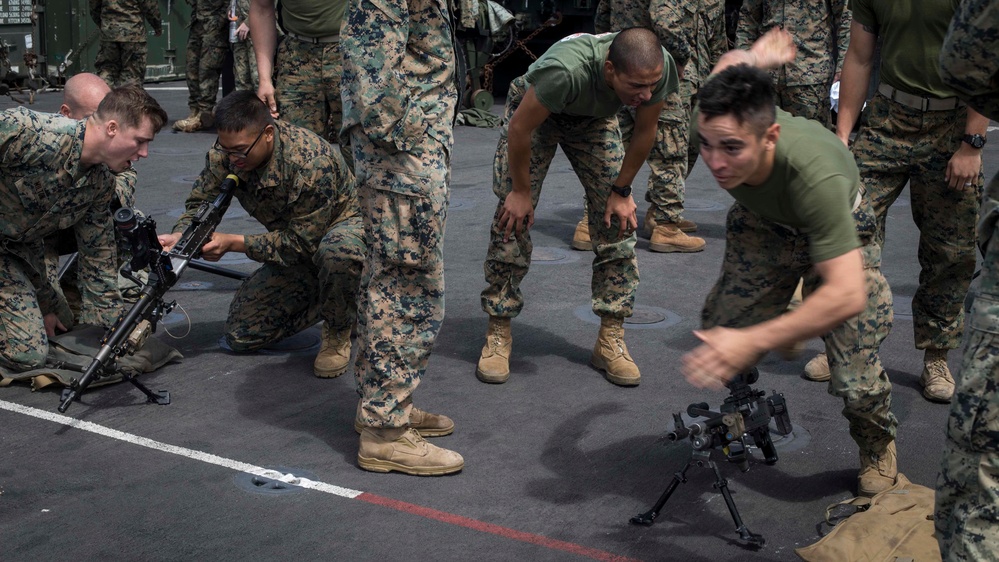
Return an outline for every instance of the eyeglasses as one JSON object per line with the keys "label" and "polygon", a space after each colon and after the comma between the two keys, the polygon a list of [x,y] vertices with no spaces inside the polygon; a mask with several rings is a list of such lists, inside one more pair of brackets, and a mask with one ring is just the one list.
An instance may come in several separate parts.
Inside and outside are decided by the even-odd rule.
{"label": "eyeglasses", "polygon": [[267,128],[265,125],[251,145],[244,151],[238,151],[225,148],[220,143],[218,137],[216,139],[213,148],[228,157],[234,157],[237,159],[242,160],[247,158],[249,154],[260,139]]}

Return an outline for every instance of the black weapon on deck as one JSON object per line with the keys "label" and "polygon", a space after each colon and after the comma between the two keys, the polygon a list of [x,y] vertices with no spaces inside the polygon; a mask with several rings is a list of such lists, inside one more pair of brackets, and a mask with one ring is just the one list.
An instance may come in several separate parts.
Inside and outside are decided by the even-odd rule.
{"label": "black weapon on deck", "polygon": [[749,470],[749,449],[755,445],[763,453],[766,464],[773,466],[779,459],[770,434],[770,420],[774,420],[777,434],[788,435],[792,430],[784,396],[775,391],[768,397],[764,391],[754,390],[750,385],[758,381],[758,369],[754,368],[734,378],[727,386],[731,392],[717,412],[711,411],[705,402],[688,405],[687,412],[690,417],[705,419],[685,425],[680,412],[673,415],[674,429],[666,435],[671,442],[689,438],[692,449],[691,457],[682,470],[677,472],[652,509],[631,518],[631,523],[648,526],[652,525],[667,501],[679,485],[686,482],[686,472],[692,466],[711,468],[715,477],[714,487],[720,490],[735,524],[741,540],[754,547],[763,547],[766,541],[762,536],[751,532],[741,519],[725,479],[711,456],[713,450],[720,449],[728,461],[738,465],[742,473]]}
{"label": "black weapon on deck", "polygon": [[[209,241],[227,210],[240,179],[231,173],[221,182],[219,195],[211,202],[204,202],[176,245],[168,252],[163,250],[157,238],[155,221],[126,207],[121,208],[114,212],[115,227],[131,258],[121,269],[121,274],[141,287],[138,299],[105,333],[98,352],[79,380],[75,380],[63,391],[58,411],[65,412],[73,401],[95,380],[114,375],[116,371],[116,358],[132,353],[141,348],[147,337],[156,330],[157,323],[175,307],[176,301],[167,302],[163,299],[167,291],[174,286],[184,272],[200,254],[202,246]],[[124,378],[144,393],[150,402],[165,405],[170,403],[169,393],[165,391],[153,392],[135,379],[134,375],[123,374]],[[149,269],[148,281],[142,283],[132,272]]]}

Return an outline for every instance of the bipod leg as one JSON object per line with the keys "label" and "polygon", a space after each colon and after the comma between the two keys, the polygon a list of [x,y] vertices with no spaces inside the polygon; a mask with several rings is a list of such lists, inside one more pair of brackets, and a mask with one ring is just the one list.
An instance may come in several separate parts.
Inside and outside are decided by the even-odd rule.
{"label": "bipod leg", "polygon": [[153,403],[161,405],[169,405],[171,402],[171,398],[169,392],[164,390],[154,392],[144,385],[136,380],[135,376],[128,374],[123,374],[123,378],[129,382],[141,391],[147,396],[147,403]]}
{"label": "bipod leg", "polygon": [[686,464],[682,470],[674,473],[674,477],[654,506],[649,511],[635,516],[630,519],[630,523],[646,526],[651,526],[672,494],[681,483],[686,483],[687,481],[685,474],[686,472],[694,462],[692,457]]}
{"label": "bipod leg", "polygon": [[754,546],[759,548],[764,546],[766,541],[762,535],[752,533],[743,522],[739,514],[731,494],[728,488],[727,480],[723,477],[717,465],[713,460],[709,460],[708,463],[715,473],[716,479],[714,486],[720,490],[729,510],[741,539]]}

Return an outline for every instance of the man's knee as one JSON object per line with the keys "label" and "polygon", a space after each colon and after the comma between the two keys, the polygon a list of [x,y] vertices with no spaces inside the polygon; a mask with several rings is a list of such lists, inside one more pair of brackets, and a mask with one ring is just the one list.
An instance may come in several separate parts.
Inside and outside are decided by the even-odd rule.
{"label": "man's knee", "polygon": [[8,345],[0,349],[0,363],[5,367],[18,372],[22,372],[43,367],[44,367],[48,349],[46,344],[40,347],[11,346],[9,341]]}

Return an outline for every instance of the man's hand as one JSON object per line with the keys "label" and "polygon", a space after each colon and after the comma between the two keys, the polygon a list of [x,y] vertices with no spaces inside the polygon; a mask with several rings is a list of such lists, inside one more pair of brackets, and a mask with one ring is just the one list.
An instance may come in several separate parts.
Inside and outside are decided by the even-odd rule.
{"label": "man's hand", "polygon": [[237,29],[237,35],[240,41],[245,41],[249,37],[250,29],[245,21],[239,25]]}
{"label": "man's hand", "polygon": [[636,212],[637,206],[632,196],[622,197],[612,191],[608,198],[606,210],[603,219],[604,224],[607,228],[611,228],[611,218],[616,216],[619,220],[619,231],[618,238],[622,239],[627,235],[637,229],[637,217]]}
{"label": "man's hand", "polygon": [[695,335],[704,343],[684,356],[682,362],[682,371],[688,382],[696,387],[722,390],[729,381],[757,361],[766,351],[758,347],[756,339],[744,330],[716,327],[705,331],[694,331]]}
{"label": "man's hand", "polygon": [[162,234],[157,236],[157,238],[164,251],[170,251],[180,240],[183,234],[179,233],[173,233],[171,234]]}
{"label": "man's hand", "polygon": [[279,118],[279,114],[275,97],[275,90],[271,80],[266,80],[261,76],[259,83],[257,95],[269,108],[272,118]]}
{"label": "man's hand", "polygon": [[945,178],[950,189],[960,191],[972,189],[981,169],[982,162],[980,149],[976,149],[965,142],[961,142],[961,147],[957,150],[948,163]]}
{"label": "man's hand", "polygon": [[214,262],[218,261],[222,256],[231,251],[243,251],[243,236],[239,235],[214,232],[211,240],[202,246],[201,250],[202,258],[207,261]]}
{"label": "man's hand", "polygon": [[69,331],[61,322],[55,313],[48,313],[43,316],[44,329],[47,336],[50,337],[57,335],[57,329],[61,332]]}
{"label": "man's hand", "polygon": [[751,46],[750,51],[754,58],[754,66],[763,69],[771,69],[779,67],[794,60],[797,49],[791,34],[783,29],[774,27],[761,37]]}
{"label": "man's hand", "polygon": [[525,230],[530,228],[534,222],[534,210],[530,192],[523,194],[516,191],[512,191],[506,197],[503,205],[503,209],[500,216],[499,225],[504,231],[503,242],[509,242],[511,232],[519,235]]}

